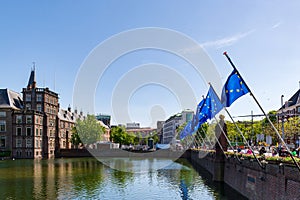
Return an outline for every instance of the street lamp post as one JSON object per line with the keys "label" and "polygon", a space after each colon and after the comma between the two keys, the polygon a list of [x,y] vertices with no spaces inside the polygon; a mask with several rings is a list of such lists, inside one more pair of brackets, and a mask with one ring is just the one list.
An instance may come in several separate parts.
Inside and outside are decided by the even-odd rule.
{"label": "street lamp post", "polygon": [[282,105],[281,110],[282,108],[281,112],[282,110],[281,115],[282,129],[282,138],[284,142],[284,118],[283,103],[283,99],[284,95],[281,95],[281,107]]}

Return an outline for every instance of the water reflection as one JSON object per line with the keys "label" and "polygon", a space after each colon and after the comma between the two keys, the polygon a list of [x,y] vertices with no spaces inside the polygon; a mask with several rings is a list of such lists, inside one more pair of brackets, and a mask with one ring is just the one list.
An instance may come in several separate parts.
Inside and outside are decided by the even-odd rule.
{"label": "water reflection", "polygon": [[[117,168],[140,173],[134,173],[116,170],[110,168],[93,158],[82,158],[78,159],[37,160],[12,160],[0,162],[0,188],[1,198],[8,199],[142,199],[200,199],[213,199],[226,198],[226,194],[220,192],[218,188],[210,183],[197,172],[186,160],[180,160],[167,166],[165,164],[171,161],[170,160],[162,159],[110,159],[110,164]],[[157,170],[157,166],[164,165],[164,168]]]}

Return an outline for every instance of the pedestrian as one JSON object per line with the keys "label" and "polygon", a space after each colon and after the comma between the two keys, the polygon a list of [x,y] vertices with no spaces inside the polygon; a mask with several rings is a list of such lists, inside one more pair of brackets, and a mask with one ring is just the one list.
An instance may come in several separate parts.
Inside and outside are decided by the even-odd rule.
{"label": "pedestrian", "polygon": [[291,153],[292,155],[293,156],[297,156],[297,153],[295,148],[294,148]]}
{"label": "pedestrian", "polygon": [[265,153],[266,153],[265,147],[264,146],[260,148],[262,149],[259,150],[259,155],[261,156]]}

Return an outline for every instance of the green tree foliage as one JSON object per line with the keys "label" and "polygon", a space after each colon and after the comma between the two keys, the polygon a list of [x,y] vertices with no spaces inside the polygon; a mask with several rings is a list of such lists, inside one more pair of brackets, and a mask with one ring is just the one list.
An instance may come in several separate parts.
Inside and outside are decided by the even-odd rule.
{"label": "green tree foliage", "polygon": [[121,145],[125,145],[134,144],[135,142],[136,136],[132,134],[126,132],[126,129],[123,127],[113,127],[111,130],[111,140],[115,143],[119,143],[121,148]]}
{"label": "green tree foliage", "polygon": [[77,132],[80,137],[81,141],[86,145],[95,143],[96,141],[101,140],[101,136],[103,135],[103,128],[99,123],[95,117],[94,115],[87,115],[87,117],[86,118],[82,120],[78,119],[76,124],[76,128]]}
{"label": "green tree foliage", "polygon": [[155,131],[153,131],[151,135],[151,136],[153,140],[154,145],[155,144],[159,142],[159,138],[157,132]]}
{"label": "green tree foliage", "polygon": [[82,143],[82,142],[77,131],[76,127],[74,126],[71,131],[72,133],[70,141],[77,149],[78,147],[78,145]]}
{"label": "green tree foliage", "polygon": [[207,133],[209,127],[208,123],[205,123],[201,125],[198,129],[198,130],[196,134],[201,138],[205,138],[206,137],[206,133]]}

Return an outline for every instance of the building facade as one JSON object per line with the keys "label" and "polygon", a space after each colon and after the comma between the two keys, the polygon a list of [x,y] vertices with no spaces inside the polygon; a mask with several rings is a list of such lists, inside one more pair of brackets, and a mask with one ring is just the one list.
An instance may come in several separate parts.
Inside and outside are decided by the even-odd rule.
{"label": "building facade", "polygon": [[110,126],[111,116],[110,115],[98,114],[97,116],[96,114],[96,118],[98,121],[102,121],[106,126],[110,127],[111,125]]}
{"label": "building facade", "polygon": [[35,76],[35,71],[32,69],[27,87],[22,89],[22,95],[7,89],[0,89],[0,152],[9,152],[9,157],[20,158],[52,158],[58,153],[60,148],[72,148],[70,142],[71,134],[71,130],[78,118],[83,118],[82,113],[78,114],[76,110],[73,114],[70,108],[67,110],[60,109],[59,105],[58,94],[46,88],[40,88],[36,87]]}
{"label": "building facade", "polygon": [[175,140],[177,135],[176,130],[178,127],[184,123],[189,121],[192,120],[194,113],[193,111],[189,110],[185,110],[180,113],[176,114],[172,116],[164,122],[163,126],[162,137],[162,144],[168,144],[176,141],[173,140]]}
{"label": "building facade", "polygon": [[58,152],[61,149],[68,149],[75,148],[75,146],[71,143],[72,131],[78,119],[83,120],[84,118],[83,114],[81,111],[79,114],[76,108],[74,112],[71,111],[71,107],[69,106],[67,110],[61,109],[59,109],[59,111],[57,115],[57,133],[56,137],[58,142],[56,144],[56,148]]}
{"label": "building facade", "polygon": [[[299,117],[300,115],[300,89],[298,89],[298,90],[289,100],[285,102],[282,106],[277,112],[278,122],[281,123],[289,123],[291,122],[290,118]],[[294,129],[291,134],[285,136],[284,139],[288,144],[294,144],[295,147],[299,147],[300,145],[300,134],[299,129]],[[288,130],[281,130],[285,132]]]}
{"label": "building facade", "polygon": [[133,122],[131,123],[126,123],[126,128],[127,130],[132,129],[139,129],[140,127],[140,123]]}

